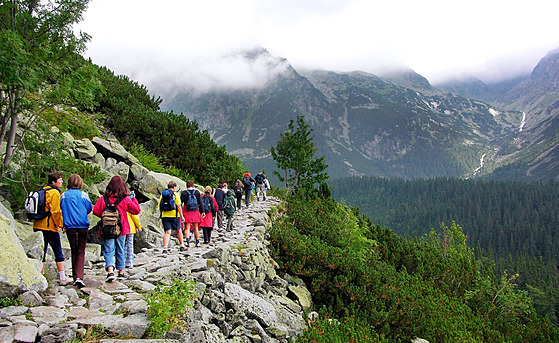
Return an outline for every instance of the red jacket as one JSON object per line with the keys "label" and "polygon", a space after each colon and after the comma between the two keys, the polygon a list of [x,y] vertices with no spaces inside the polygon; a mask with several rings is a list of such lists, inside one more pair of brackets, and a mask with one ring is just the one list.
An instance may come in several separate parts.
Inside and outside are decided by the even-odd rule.
{"label": "red jacket", "polygon": [[[130,234],[130,227],[129,222],[127,219],[127,212],[134,215],[138,215],[141,210],[138,202],[135,198],[125,197],[117,206],[117,207],[122,225],[122,230],[121,235],[125,235]],[[101,217],[106,205],[102,195],[97,201],[93,209],[93,214],[99,217]],[[109,199],[110,203],[114,203],[117,199],[116,197],[110,195]]]}

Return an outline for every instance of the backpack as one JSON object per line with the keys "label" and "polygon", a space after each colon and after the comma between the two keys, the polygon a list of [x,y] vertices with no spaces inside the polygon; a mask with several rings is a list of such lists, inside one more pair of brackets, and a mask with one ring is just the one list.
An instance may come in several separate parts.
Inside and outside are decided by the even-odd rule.
{"label": "backpack", "polygon": [[234,214],[235,212],[235,202],[234,198],[230,197],[227,197],[224,201],[224,213],[228,216],[230,216]]}
{"label": "backpack", "polygon": [[53,186],[49,186],[46,188],[42,188],[38,190],[30,192],[24,203],[24,207],[29,220],[38,220],[43,219],[51,215],[50,211],[46,211],[46,191],[53,189],[58,189]]}
{"label": "backpack", "polygon": [[211,201],[210,197],[205,196],[203,197],[202,198],[202,202],[204,209],[204,213],[208,213],[211,212],[211,208],[210,201]]}
{"label": "backpack", "polygon": [[198,209],[198,204],[197,199],[195,195],[196,190],[192,190],[192,192],[188,190],[184,190],[183,193],[183,195],[185,191],[188,195],[188,197],[186,201],[185,200],[186,211],[197,211]]}
{"label": "backpack", "polygon": [[105,202],[105,208],[102,213],[101,218],[98,224],[99,234],[103,239],[111,239],[118,238],[122,231],[122,224],[120,216],[117,207],[118,205],[124,198],[117,199],[114,203],[110,204],[108,196],[104,195],[103,197]]}
{"label": "backpack", "polygon": [[166,211],[178,210],[177,209],[176,203],[175,201],[174,192],[168,189],[166,189],[162,191],[162,199],[161,199],[159,208],[161,212]]}
{"label": "backpack", "polygon": [[242,194],[243,192],[243,188],[239,185],[238,185],[234,187],[234,192],[238,194]]}
{"label": "backpack", "polygon": [[250,177],[244,177],[243,180],[243,184],[245,188],[250,188],[252,187],[252,183],[250,179]]}
{"label": "backpack", "polygon": [[255,177],[256,184],[260,184],[259,185],[264,183],[265,177],[263,174],[257,174]]}

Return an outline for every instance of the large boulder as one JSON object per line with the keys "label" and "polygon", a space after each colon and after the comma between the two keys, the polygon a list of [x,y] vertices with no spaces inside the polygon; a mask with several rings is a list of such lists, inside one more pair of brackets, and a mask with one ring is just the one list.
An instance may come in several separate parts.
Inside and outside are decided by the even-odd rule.
{"label": "large boulder", "polygon": [[178,185],[178,189],[182,190],[186,189],[186,183],[180,179],[176,177],[166,174],[149,171],[144,177],[136,182],[135,183],[136,188],[143,194],[149,198],[154,197],[158,198],[162,191],[167,188],[168,183],[171,181],[175,181]]}
{"label": "large boulder", "polygon": [[41,292],[45,290],[48,286],[48,282],[37,267],[36,261],[32,260],[27,257],[18,237],[15,232],[16,228],[15,221],[10,211],[0,203],[0,240],[2,248],[0,251],[0,264],[3,268],[0,268],[0,297],[14,296],[30,290]]}
{"label": "large boulder", "polygon": [[135,163],[139,163],[138,159],[128,152],[124,148],[118,141],[114,140],[106,140],[99,137],[94,137],[92,142],[100,153],[106,158],[111,157],[115,159],[120,162],[121,161],[125,162],[127,165],[131,165]]}
{"label": "large boulder", "polygon": [[95,155],[97,154],[97,150],[93,144],[89,139],[85,138],[82,138],[84,139],[74,141],[74,150],[78,159],[87,160],[89,161],[94,160]]}

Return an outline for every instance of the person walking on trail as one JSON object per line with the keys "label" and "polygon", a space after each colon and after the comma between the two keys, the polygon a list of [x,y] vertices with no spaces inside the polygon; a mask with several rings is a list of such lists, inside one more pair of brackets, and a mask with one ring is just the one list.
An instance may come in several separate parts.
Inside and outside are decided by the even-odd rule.
{"label": "person walking on trail", "polygon": [[242,180],[244,192],[245,194],[245,203],[247,207],[250,205],[250,200],[253,187],[253,185],[255,182],[254,178],[252,178],[250,173],[249,172],[245,172],[243,176],[243,180]]}
{"label": "person walking on trail", "polygon": [[205,186],[204,196],[202,196],[202,202],[205,215],[200,224],[203,232],[204,244],[209,244],[211,239],[211,233],[213,229],[213,219],[218,209],[218,205],[216,199],[211,195],[212,191],[210,186]]}
{"label": "person walking on trail", "polygon": [[182,191],[181,196],[181,201],[183,205],[183,216],[185,225],[184,230],[184,234],[186,237],[187,246],[190,246],[190,231],[193,231],[196,247],[200,247],[199,236],[199,224],[205,216],[202,203],[200,192],[194,188],[194,182],[191,180],[187,180],[187,189]]}
{"label": "person walking on trail", "polygon": [[121,230],[120,235],[115,238],[103,238],[100,230],[99,235],[102,239],[102,249],[105,262],[105,268],[107,272],[106,282],[111,282],[115,280],[114,270],[118,270],[118,279],[124,279],[125,259],[125,236],[130,233],[130,226],[127,217],[127,212],[137,216],[140,212],[140,207],[138,202],[134,195],[127,189],[126,185],[120,176],[113,176],[106,188],[103,196],[98,199],[93,209],[93,214],[100,218],[102,225],[104,216],[108,217],[107,213],[115,207],[118,215],[119,223]]}
{"label": "person walking on trail", "polygon": [[237,179],[234,188],[233,186],[233,191],[237,201],[237,209],[240,210],[241,210],[242,206],[242,197],[244,190],[243,183],[238,179]]}
{"label": "person walking on trail", "polygon": [[226,217],[227,221],[226,231],[232,231],[233,227],[233,216],[235,212],[236,207],[235,204],[235,199],[231,190],[229,190],[224,200],[224,213]]}
{"label": "person walking on trail", "polygon": [[265,187],[266,175],[260,170],[253,180],[255,180],[256,188],[256,197],[257,201],[260,200],[260,196],[262,195],[263,196],[263,200],[266,200],[265,191]]}
{"label": "person walking on trail", "polygon": [[134,234],[142,231],[141,223],[138,215],[133,215],[127,212],[127,219],[129,223],[130,227],[130,234],[127,234],[125,240],[125,268],[133,268],[134,262]]}
{"label": "person walking on trail", "polygon": [[224,186],[223,183],[219,183],[217,189],[216,189],[214,194],[214,198],[217,204],[218,209],[216,215],[213,219],[217,219],[217,228],[221,230],[225,228],[224,218],[223,205],[223,201],[227,193],[223,191]]}
{"label": "person walking on trail", "polygon": [[177,192],[176,194],[177,183],[171,180],[168,184],[167,189],[163,191],[159,199],[158,206],[160,210],[162,223],[164,231],[163,242],[163,253],[168,254],[168,247],[172,231],[175,231],[180,245],[180,251],[186,251],[187,249],[184,243],[183,233],[181,227],[181,223],[184,222],[184,215],[181,206],[181,198]]}
{"label": "person walking on trail", "polygon": [[87,238],[90,225],[88,214],[92,212],[93,205],[88,195],[81,190],[84,184],[82,179],[78,174],[73,174],[69,177],[68,184],[68,190],[63,193],[60,198],[60,205],[63,217],[63,223],[69,243],[71,251],[72,275],[74,286],[81,288],[85,287],[84,278],[84,266]]}
{"label": "person walking on trail", "polygon": [[266,198],[267,190],[271,189],[270,184],[268,179],[266,178],[264,181],[264,185],[265,185],[264,189],[263,193],[264,191],[264,200],[266,200]]}
{"label": "person walking on trail", "polygon": [[49,244],[55,256],[55,261],[59,276],[59,284],[63,286],[68,283],[64,269],[64,258],[62,250],[59,231],[63,228],[63,218],[60,206],[60,189],[63,183],[63,174],[59,172],[53,172],[48,175],[48,185],[43,187],[45,191],[45,212],[48,215],[42,219],[38,219],[33,222],[33,227],[34,231],[41,231],[44,243],[42,274],[45,271],[46,257]]}

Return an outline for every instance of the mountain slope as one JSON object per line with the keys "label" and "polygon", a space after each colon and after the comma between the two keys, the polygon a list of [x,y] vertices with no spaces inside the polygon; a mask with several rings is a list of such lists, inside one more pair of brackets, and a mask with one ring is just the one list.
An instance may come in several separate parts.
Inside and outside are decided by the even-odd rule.
{"label": "mountain slope", "polygon": [[496,110],[484,103],[434,89],[424,78],[410,70],[382,77],[361,72],[339,73],[324,71],[312,71],[301,74],[278,57],[277,64],[286,64],[284,73],[279,74],[263,88],[226,91],[214,91],[203,94],[184,92],[162,104],[165,109],[183,113],[189,118],[197,120],[201,127],[208,130],[216,142],[225,145],[229,151],[239,156],[253,169],[262,168],[273,169],[274,163],[270,160],[269,148],[274,145],[290,120],[301,114],[314,131],[316,145],[321,155],[326,155],[330,177],[353,175],[376,175],[394,177],[467,176],[473,174],[484,154],[502,144],[502,139],[517,129],[522,117],[520,112]]}

